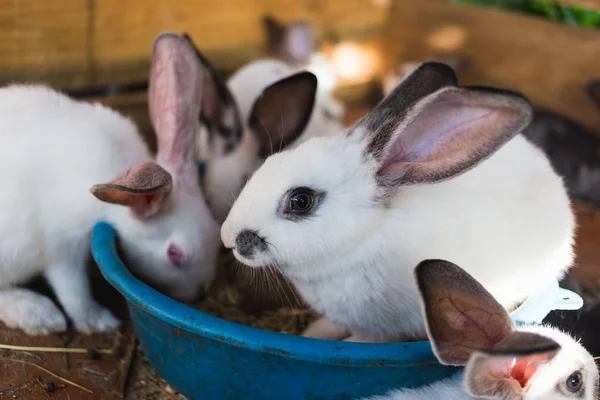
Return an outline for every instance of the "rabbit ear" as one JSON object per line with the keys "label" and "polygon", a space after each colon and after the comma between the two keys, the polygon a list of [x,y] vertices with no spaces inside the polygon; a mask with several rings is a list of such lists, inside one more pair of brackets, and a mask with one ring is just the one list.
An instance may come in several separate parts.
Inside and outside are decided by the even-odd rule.
{"label": "rabbit ear", "polygon": [[205,56],[197,48],[189,35],[185,34],[183,36],[194,50],[197,57],[203,68],[202,103],[200,114],[200,120],[207,128],[209,135],[209,141],[212,141],[217,135],[224,143],[223,153],[226,154],[233,150],[241,141],[242,137],[243,128],[239,111],[235,100],[225,81],[215,69]]}
{"label": "rabbit ear", "polygon": [[199,118],[202,100],[203,82],[204,71],[193,49],[185,38],[179,35],[167,32],[159,35],[154,42],[152,60],[149,89],[149,100],[150,116],[157,135],[158,147],[157,160],[173,174],[182,177],[188,182],[197,182],[198,174],[193,150],[194,136],[199,134]]}
{"label": "rabbit ear", "polygon": [[280,58],[290,63],[304,65],[308,63],[311,55],[315,50],[316,40],[313,31],[310,25],[302,21],[294,21],[286,26],[278,21],[272,16],[265,16],[263,20],[267,31],[269,48],[271,52],[275,54]]}
{"label": "rabbit ear", "polygon": [[474,351],[481,350],[492,350],[496,345],[504,340],[513,330],[513,324],[506,311],[485,288],[466,272],[455,264],[442,260],[427,260],[420,263],[415,270],[415,274],[423,305],[429,338],[434,352],[441,363],[451,365],[465,365]]}
{"label": "rabbit ear", "polygon": [[170,174],[160,166],[153,162],[147,162],[138,165],[130,169],[110,182],[105,184],[96,184],[91,189],[92,194],[100,200],[105,202],[127,206],[131,208],[135,215],[141,218],[147,218],[155,214],[167,198],[171,191],[172,187],[172,178]]}
{"label": "rabbit ear", "polygon": [[551,339],[534,333],[514,331],[510,334],[490,352],[475,352],[467,364],[464,375],[464,385],[468,393],[475,397],[512,398],[516,395],[523,392],[540,368],[552,361],[561,348],[559,344]]}
{"label": "rabbit ear", "polygon": [[249,126],[258,139],[260,149],[258,154],[262,157],[266,157],[285,148],[302,134],[311,117],[317,88],[317,79],[315,75],[309,72],[301,72],[280,80],[267,87],[255,102],[249,120]]}
{"label": "rabbit ear", "polygon": [[394,188],[404,184],[429,183],[450,178],[467,170],[488,157],[530,123],[533,112],[531,104],[523,97],[512,92],[483,88],[460,88],[454,86],[456,78],[450,67],[437,63],[425,63],[404,79],[356,128],[367,134],[366,154],[377,161],[376,178],[381,187]]}
{"label": "rabbit ear", "polygon": [[268,50],[272,53],[279,55],[279,48],[285,34],[286,27],[281,23],[272,15],[265,15],[263,18],[263,22],[267,35],[267,40]]}

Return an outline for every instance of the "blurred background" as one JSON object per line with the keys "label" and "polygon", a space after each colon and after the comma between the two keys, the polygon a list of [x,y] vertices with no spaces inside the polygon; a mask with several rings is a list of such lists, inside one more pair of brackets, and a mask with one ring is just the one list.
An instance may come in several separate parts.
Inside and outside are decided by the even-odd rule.
{"label": "blurred background", "polygon": [[[538,109],[534,125],[525,133],[547,153],[556,169],[566,180],[578,214],[577,268],[572,274],[582,280],[565,282],[589,298],[582,313],[569,317],[581,324],[579,330],[597,338],[600,322],[597,289],[600,285],[600,220],[595,207],[600,203],[600,94],[600,13],[600,0],[169,0],[0,0],[0,84],[40,81],[78,98],[108,104],[134,119],[152,147],[154,138],[148,117],[146,93],[152,43],[157,34],[165,30],[188,34],[224,77],[250,61],[270,55],[264,17],[269,15],[284,23],[301,20],[311,25],[320,50],[332,63],[337,79],[336,96],[347,105],[346,124],[350,124],[369,110],[411,65],[428,60],[446,61],[456,69],[461,85],[491,85],[523,92]],[[136,399],[179,398],[167,385],[156,377],[136,348],[135,335],[128,323],[117,337],[63,337],[31,338],[0,326],[0,342],[44,346],[112,347],[118,341],[119,354],[100,361],[73,361],[64,355],[46,354],[31,356],[19,353],[19,359],[35,362],[96,390],[93,396],[54,380],[48,373],[21,363],[4,363],[1,358],[18,355],[0,349],[0,371],[11,373],[0,375],[0,398],[19,398]],[[597,343],[592,351],[600,354],[600,340],[588,338],[588,343]]]}

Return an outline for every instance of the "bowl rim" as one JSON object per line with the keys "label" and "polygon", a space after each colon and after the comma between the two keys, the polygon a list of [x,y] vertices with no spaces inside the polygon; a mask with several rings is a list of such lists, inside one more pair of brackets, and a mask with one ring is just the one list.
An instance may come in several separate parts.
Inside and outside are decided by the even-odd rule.
{"label": "bowl rim", "polygon": [[235,346],[295,359],[325,364],[344,365],[420,365],[439,364],[428,341],[385,343],[358,343],[308,338],[260,329],[223,319],[206,313],[174,300],[152,288],[136,278],[131,274],[117,254],[116,247],[116,231],[108,222],[98,222],[93,229],[92,238],[92,254],[104,278],[131,304],[162,321],[190,333]]}

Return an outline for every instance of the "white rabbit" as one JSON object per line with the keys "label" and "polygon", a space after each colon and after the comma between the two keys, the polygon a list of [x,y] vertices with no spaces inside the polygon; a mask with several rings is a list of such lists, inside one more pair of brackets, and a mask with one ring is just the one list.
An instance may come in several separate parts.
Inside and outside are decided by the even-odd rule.
{"label": "white rabbit", "polygon": [[[186,40],[196,49],[196,54],[204,67],[204,84],[203,105],[200,118],[202,126],[201,134],[195,136],[198,156],[206,162],[203,183],[210,208],[218,221],[224,220],[233,202],[248,178],[261,164],[268,155],[288,147],[293,147],[309,137],[343,132],[343,125],[338,111],[326,100],[330,94],[323,93],[320,98],[317,94],[319,85],[312,75],[295,71],[279,60],[257,60],[243,67],[234,74],[226,84],[201,52],[194,45],[190,37],[185,35]],[[293,121],[281,121],[283,116]],[[296,108],[290,110],[287,103]],[[270,107],[263,106],[272,103]],[[275,119],[272,123],[266,122]]]}
{"label": "white rabbit", "polygon": [[201,67],[187,43],[177,36],[169,33],[158,36],[154,47],[150,88],[150,113],[157,133],[159,152],[155,162],[132,122],[114,111],[101,105],[78,102],[46,87],[13,85],[0,89],[0,157],[3,166],[0,173],[3,189],[0,195],[0,318],[7,326],[20,328],[33,335],[66,330],[66,318],[51,300],[32,291],[14,287],[39,274],[45,276],[77,330],[84,332],[103,331],[116,327],[119,321],[91,298],[85,267],[89,253],[92,228],[97,222],[106,221],[115,226],[125,258],[133,272],[176,299],[191,300],[200,292],[202,284],[213,277],[219,243],[218,226],[210,215],[198,183],[198,171],[192,148],[193,135],[197,129],[202,86],[198,79]]}
{"label": "white rabbit", "polygon": [[335,69],[332,64],[323,53],[316,51],[317,42],[312,27],[307,23],[303,21],[292,21],[286,25],[271,15],[267,15],[262,19],[267,33],[267,43],[269,52],[293,68],[300,70],[307,70],[315,74],[323,90],[330,93],[336,88],[337,80]]}
{"label": "white rabbit", "polygon": [[554,328],[546,326],[531,326],[515,328],[505,309],[472,277],[458,266],[444,260],[425,260],[417,266],[415,272],[424,307],[430,341],[438,359],[445,365],[466,366],[463,372],[425,387],[393,391],[387,395],[372,397],[368,400],[464,400],[477,398],[527,400],[596,399],[598,390],[598,369],[591,354],[571,337]]}
{"label": "white rabbit", "polygon": [[572,265],[574,218],[564,186],[544,155],[518,133],[530,122],[532,110],[529,101],[516,94],[495,89],[456,86],[456,77],[451,67],[438,63],[425,63],[404,79],[397,88],[370,113],[342,135],[312,138],[294,149],[270,156],[244,187],[221,228],[222,240],[239,261],[251,267],[277,265],[293,283],[306,302],[330,321],[319,320],[305,332],[306,336],[339,339],[352,332],[351,340],[383,341],[425,337],[424,321],[420,312],[417,290],[411,277],[414,266],[423,259],[434,257],[455,260],[477,279],[508,309],[555,281]]}

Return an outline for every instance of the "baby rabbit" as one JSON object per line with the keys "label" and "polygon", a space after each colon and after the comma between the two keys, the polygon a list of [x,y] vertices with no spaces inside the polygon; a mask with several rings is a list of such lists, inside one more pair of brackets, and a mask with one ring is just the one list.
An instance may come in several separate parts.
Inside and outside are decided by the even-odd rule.
{"label": "baby rabbit", "polygon": [[415,272],[426,318],[429,337],[434,351],[440,362],[447,365],[466,366],[464,370],[452,377],[422,388],[393,391],[389,395],[372,397],[368,400],[464,400],[478,398],[516,400],[596,399],[598,388],[598,369],[592,356],[576,340],[556,329],[545,326],[531,326],[515,328],[505,309],[471,276],[459,267],[449,262],[441,260],[427,260],[417,265]]}
{"label": "baby rabbit", "polygon": [[481,87],[458,87],[453,69],[441,63],[425,63],[408,76],[371,112],[342,135],[312,138],[294,149],[270,156],[244,187],[221,228],[222,240],[240,262],[254,268],[275,265],[292,281],[306,302],[329,320],[318,320],[305,332],[305,336],[338,339],[354,333],[350,340],[384,341],[425,337],[425,328],[412,271],[417,262],[432,256],[455,260],[487,288],[505,308],[513,307],[528,296],[546,288],[570,267],[573,259],[574,218],[564,186],[541,151],[518,134],[531,121],[532,109],[528,101],[515,93]]}
{"label": "baby rabbit", "polygon": [[303,21],[293,21],[286,25],[271,15],[267,15],[262,19],[267,33],[267,44],[269,52],[293,68],[300,70],[308,70],[316,75],[320,85],[325,91],[332,92],[335,88],[337,83],[337,79],[334,67],[323,53],[316,51],[317,41],[311,25]]}
{"label": "baby rabbit", "polygon": [[92,299],[85,269],[93,226],[102,220],[115,225],[125,258],[133,272],[169,295],[180,300],[193,300],[206,281],[213,277],[219,241],[218,224],[211,218],[198,184],[198,169],[192,149],[193,135],[197,132],[200,102],[202,93],[201,67],[189,45],[176,35],[165,33],[158,36],[154,45],[150,83],[150,113],[158,138],[158,154],[155,162],[132,122],[107,107],[75,101],[46,87],[14,85],[0,89],[0,157],[3,165],[0,176],[4,188],[0,195],[0,319],[9,326],[22,329],[29,334],[45,334],[66,330],[66,318],[51,300],[32,291],[15,287],[40,273],[46,278],[77,330],[85,333],[110,330],[119,324],[114,316]]}

